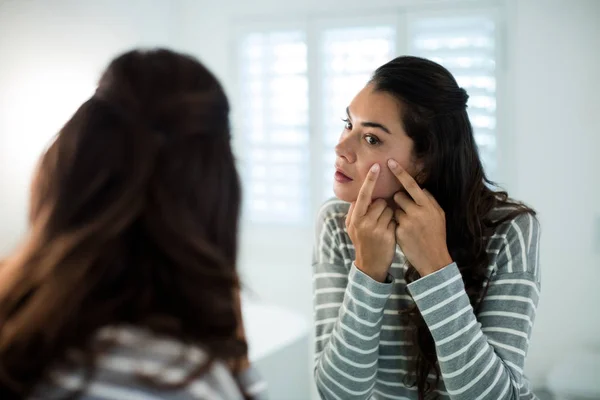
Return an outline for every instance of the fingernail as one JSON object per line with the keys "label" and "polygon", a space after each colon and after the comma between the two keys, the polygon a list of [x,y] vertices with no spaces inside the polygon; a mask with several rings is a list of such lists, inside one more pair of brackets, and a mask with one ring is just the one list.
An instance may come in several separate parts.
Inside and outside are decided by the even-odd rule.
{"label": "fingernail", "polygon": [[391,159],[389,160],[388,161],[388,166],[393,169],[395,169],[398,167],[398,163],[395,160]]}
{"label": "fingernail", "polygon": [[379,171],[379,164],[375,164],[371,167],[371,171],[375,173]]}

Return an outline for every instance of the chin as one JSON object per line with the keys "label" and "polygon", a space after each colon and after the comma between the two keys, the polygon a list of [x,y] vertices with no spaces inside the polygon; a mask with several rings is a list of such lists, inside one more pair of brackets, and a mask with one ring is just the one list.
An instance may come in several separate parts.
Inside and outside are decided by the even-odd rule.
{"label": "chin", "polygon": [[334,184],[333,190],[336,197],[341,200],[350,203],[351,203],[357,200],[358,194],[355,190],[351,190],[350,188],[340,187],[336,184]]}

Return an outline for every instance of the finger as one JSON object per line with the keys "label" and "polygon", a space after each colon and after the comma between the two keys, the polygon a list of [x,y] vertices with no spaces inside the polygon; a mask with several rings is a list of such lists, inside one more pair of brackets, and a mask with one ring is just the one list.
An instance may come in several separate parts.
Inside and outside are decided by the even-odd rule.
{"label": "finger", "polygon": [[394,218],[392,218],[388,224],[387,229],[390,231],[395,231],[397,224]]}
{"label": "finger", "polygon": [[380,169],[379,164],[374,164],[369,171],[363,183],[359,192],[354,211],[358,217],[364,216],[367,212],[372,199],[372,195],[374,190],[375,184],[379,175]]}
{"label": "finger", "polygon": [[394,216],[394,212],[390,207],[386,207],[382,213],[381,214],[378,220],[378,225],[385,227],[389,225],[390,221],[394,221],[395,223]]}
{"label": "finger", "polygon": [[394,201],[400,208],[406,212],[409,212],[410,209],[417,206],[413,199],[407,194],[404,192],[397,192],[394,196]]}
{"label": "finger", "polygon": [[381,215],[387,207],[387,203],[385,200],[381,199],[377,199],[370,205],[366,215],[364,216],[367,218],[371,219],[377,222]]}
{"label": "finger", "polygon": [[410,196],[412,197],[416,204],[421,206],[427,204],[428,198],[423,192],[413,177],[394,160],[390,159],[388,162],[388,166],[391,171],[396,177]]}
{"label": "finger", "polygon": [[407,216],[407,215],[403,210],[399,209],[397,209],[394,214],[394,218],[397,224],[401,224],[402,220],[406,218]]}
{"label": "finger", "polygon": [[346,218],[345,223],[347,229],[349,225],[351,223],[351,219],[353,211],[353,209],[355,204],[353,201],[350,205]]}

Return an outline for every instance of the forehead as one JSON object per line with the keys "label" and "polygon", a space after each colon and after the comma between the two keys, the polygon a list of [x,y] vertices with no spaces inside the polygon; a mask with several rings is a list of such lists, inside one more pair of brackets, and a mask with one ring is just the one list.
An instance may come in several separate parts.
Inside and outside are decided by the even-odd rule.
{"label": "forehead", "polygon": [[349,108],[352,118],[362,120],[382,123],[388,125],[397,124],[401,124],[401,103],[389,93],[380,91],[375,91],[371,85],[367,85],[356,95],[350,104]]}

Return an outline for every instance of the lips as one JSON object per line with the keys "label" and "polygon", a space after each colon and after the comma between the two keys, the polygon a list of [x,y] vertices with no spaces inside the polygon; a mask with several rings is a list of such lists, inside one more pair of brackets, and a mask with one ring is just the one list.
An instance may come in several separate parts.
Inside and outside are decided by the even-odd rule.
{"label": "lips", "polygon": [[349,180],[352,180],[352,178],[351,178],[345,173],[344,172],[344,171],[339,168],[336,168],[336,173],[344,177]]}
{"label": "lips", "polygon": [[352,181],[353,179],[348,176],[344,171],[339,168],[336,167],[336,171],[334,177],[335,180],[340,183],[347,183]]}

